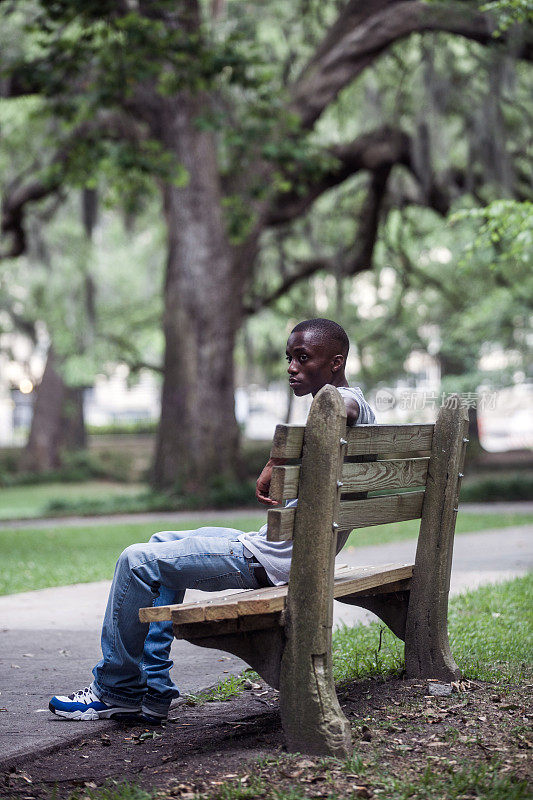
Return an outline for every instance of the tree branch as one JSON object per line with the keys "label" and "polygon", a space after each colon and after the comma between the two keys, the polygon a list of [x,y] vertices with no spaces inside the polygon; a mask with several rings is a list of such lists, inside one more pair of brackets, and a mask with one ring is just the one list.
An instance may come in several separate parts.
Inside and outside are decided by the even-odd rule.
{"label": "tree branch", "polygon": [[7,188],[2,199],[0,222],[0,232],[10,238],[10,244],[4,249],[0,249],[0,260],[17,257],[26,252],[26,236],[24,221],[27,206],[59,192],[64,184],[73,152],[83,138],[93,137],[127,139],[131,141],[138,141],[141,135],[138,125],[134,124],[122,113],[105,111],[91,121],[79,125],[71,132],[53,158],[47,168],[48,175],[40,178],[34,177],[25,178],[27,171],[13,180]]}
{"label": "tree branch", "polygon": [[[395,42],[415,32],[446,32],[462,36],[484,45],[497,45],[506,41],[505,33],[496,39],[493,35],[494,25],[492,17],[463,2],[441,3],[425,3],[420,0],[351,0],[344,9],[318,49],[302,72],[292,88],[292,110],[299,114],[304,128],[311,128],[320,115],[346,85],[352,81],[384,51]],[[531,32],[527,30],[521,43],[516,46],[513,53],[516,57],[533,60],[533,39]]]}
{"label": "tree branch", "polygon": [[270,226],[285,224],[304,214],[318,197],[323,193],[363,170],[378,171],[400,163],[411,168],[411,142],[409,136],[401,131],[386,126],[361,136],[350,143],[328,148],[325,152],[336,160],[332,169],[319,175],[316,182],[308,182],[307,191],[299,184],[298,189],[278,195],[272,200],[270,209],[266,216],[266,224]]}
{"label": "tree branch", "polygon": [[132,372],[137,372],[143,369],[148,369],[163,374],[164,370],[162,365],[154,364],[144,361],[140,356],[136,348],[129,339],[117,334],[108,333],[104,334],[99,334],[99,338],[112,344],[120,350],[120,359],[127,364]]}
{"label": "tree branch", "polygon": [[266,225],[275,226],[286,224],[304,214],[321,194],[340,184],[350,177],[364,170],[376,173],[400,165],[409,169],[421,188],[418,196],[414,196],[409,199],[410,203],[432,208],[439,214],[446,214],[449,209],[454,183],[454,177],[450,172],[438,179],[432,175],[420,176],[412,155],[414,148],[412,138],[403,131],[386,126],[362,135],[350,143],[328,148],[326,152],[335,159],[335,164],[330,170],[319,175],[314,183],[310,181],[305,188],[300,183],[297,190],[277,195],[272,199],[269,210],[265,214]]}
{"label": "tree branch", "polygon": [[10,303],[4,301],[0,303],[0,309],[8,314],[16,330],[26,335],[35,346],[37,343],[37,334],[34,320],[29,319],[23,315],[16,312]]}
{"label": "tree branch", "polygon": [[322,270],[333,272],[341,276],[353,276],[367,269],[372,269],[372,259],[378,231],[380,214],[387,187],[391,166],[387,165],[375,170],[372,174],[370,184],[361,214],[358,228],[353,245],[344,255],[327,258],[315,258],[297,262],[298,270],[286,276],[279,286],[269,294],[263,294],[253,298],[249,303],[244,303],[244,311],[245,315],[251,315],[272,304],[296,284]]}
{"label": "tree branch", "polygon": [[65,150],[57,154],[51,164],[58,167],[53,173],[54,177],[47,180],[31,179],[25,183],[16,178],[8,187],[2,200],[0,228],[1,232],[11,237],[10,245],[6,249],[0,250],[0,260],[18,257],[26,251],[26,233],[24,227],[24,218],[27,205],[38,201],[57,192],[61,187],[64,177],[64,169],[67,156]]}

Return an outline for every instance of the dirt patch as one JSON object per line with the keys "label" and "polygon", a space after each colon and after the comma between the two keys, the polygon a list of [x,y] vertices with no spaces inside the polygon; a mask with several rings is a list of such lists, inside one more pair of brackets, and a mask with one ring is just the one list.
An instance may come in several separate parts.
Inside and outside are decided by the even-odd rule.
{"label": "dirt patch", "polygon": [[88,722],[86,738],[74,745],[27,761],[0,774],[0,798],[64,799],[76,791],[80,798],[103,784],[115,781],[136,783],[148,791],[158,792],[160,797],[170,796],[190,800],[197,794],[215,797],[225,782],[237,784],[242,789],[255,786],[257,796],[269,797],[274,788],[285,793],[296,788],[306,797],[326,797],[330,795],[370,797],[380,794],[388,781],[397,779],[419,781],[428,769],[440,775],[463,767],[490,764],[504,780],[525,781],[531,762],[531,686],[503,687],[471,682],[455,687],[462,690],[445,697],[427,697],[427,684],[417,680],[363,681],[340,690],[339,697],[344,712],[353,724],[354,758],[349,762],[285,755],[276,692],[268,688],[246,692],[231,701],[192,706],[183,704],[173,711],[171,722],[163,729],[117,726],[103,734],[93,736]]}

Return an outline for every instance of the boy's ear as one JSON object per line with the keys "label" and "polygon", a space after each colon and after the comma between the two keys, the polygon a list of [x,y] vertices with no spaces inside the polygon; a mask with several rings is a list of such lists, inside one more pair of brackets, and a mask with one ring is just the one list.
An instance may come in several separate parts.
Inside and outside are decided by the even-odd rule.
{"label": "boy's ear", "polygon": [[332,359],[331,365],[332,367],[332,372],[336,372],[340,370],[344,365],[345,360],[343,354],[336,354]]}

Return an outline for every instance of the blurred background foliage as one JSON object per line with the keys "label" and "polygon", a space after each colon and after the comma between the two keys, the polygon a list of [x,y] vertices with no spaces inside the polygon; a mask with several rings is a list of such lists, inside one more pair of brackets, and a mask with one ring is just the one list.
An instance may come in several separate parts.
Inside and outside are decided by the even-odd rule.
{"label": "blurred background foliage", "polygon": [[[427,353],[438,362],[444,391],[473,391],[530,380],[533,217],[531,198],[531,14],[524,2],[461,4],[491,20],[494,42],[442,32],[413,32],[390,42],[353,81],[348,79],[311,125],[294,99],[300,77],[343,32],[332,26],[351,3],[236,0],[198,4],[199,21],[180,14],[181,4],[156,3],[153,15],[131,10],[117,15],[115,3],[26,0],[0,8],[0,51],[5,91],[0,103],[0,192],[4,198],[0,271],[0,343],[9,357],[15,332],[29,340],[37,353],[53,347],[55,369],[67,389],[87,389],[98,375],[124,362],[132,382],[145,369],[165,378],[163,318],[169,254],[165,185],[185,192],[192,178],[151,118],[150,103],[165,106],[185,92],[210,99],[194,117],[194,129],[214,137],[226,241],[234,259],[249,259],[236,321],[236,383],[266,385],[285,378],[284,348],[288,331],[301,318],[324,316],[338,320],[351,337],[356,373],[350,377],[367,391],[409,379],[405,365],[412,351]],[[489,352],[504,352],[497,369],[480,369],[480,359]],[[38,183],[41,188],[17,206],[17,196]],[[34,461],[26,463],[35,472],[51,472]]]}

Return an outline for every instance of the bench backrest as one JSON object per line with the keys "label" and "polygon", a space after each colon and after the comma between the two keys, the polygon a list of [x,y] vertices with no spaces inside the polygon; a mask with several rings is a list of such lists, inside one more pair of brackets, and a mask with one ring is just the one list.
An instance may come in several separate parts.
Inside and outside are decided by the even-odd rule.
{"label": "bench backrest", "polygon": [[[339,529],[351,529],[413,519],[421,517],[435,424],[408,424],[403,425],[364,425],[347,428],[341,447],[340,502],[337,522]],[[287,459],[288,464],[273,468],[270,496],[279,502],[298,496],[301,470],[300,460],[302,456],[305,430],[305,426],[277,425],[271,455]],[[296,509],[279,508],[270,510],[268,516],[268,539],[277,541],[291,539],[293,535]],[[387,493],[367,498],[369,492]],[[390,490],[401,490],[395,494]]]}
{"label": "bench backrest", "polygon": [[[442,408],[435,425],[359,426],[347,429],[345,404],[336,388],[325,385],[315,397],[305,427],[281,426],[277,429],[271,455],[293,462],[273,470],[272,495],[279,499],[298,495],[297,509],[271,509],[268,513],[268,538],[294,540],[285,616],[286,643],[281,664],[280,700],[283,719],[294,721],[294,731],[287,739],[297,741],[299,728],[312,729],[311,720],[306,719],[299,700],[301,677],[311,662],[310,695],[319,692],[323,706],[330,709],[333,720],[341,717],[334,691],[323,687],[333,687],[331,650],[334,568],[338,530],[417,518],[421,519],[413,577],[410,584],[407,615],[405,620],[406,668],[410,675],[458,675],[446,636],[447,605],[460,477],[467,439],[468,416],[457,400],[457,408]],[[421,490],[367,498],[366,492],[388,489],[410,489],[419,485]]]}

